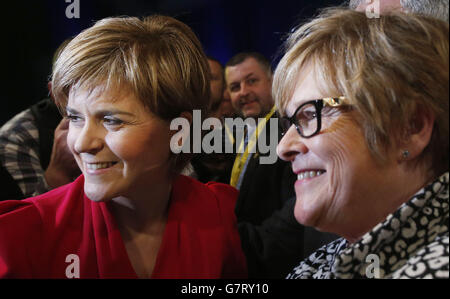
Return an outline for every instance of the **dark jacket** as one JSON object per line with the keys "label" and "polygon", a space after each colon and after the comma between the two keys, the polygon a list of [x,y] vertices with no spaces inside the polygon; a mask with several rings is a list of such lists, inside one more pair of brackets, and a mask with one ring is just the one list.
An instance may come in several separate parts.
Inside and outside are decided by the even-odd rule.
{"label": "dark jacket", "polygon": [[[295,195],[294,188],[294,184],[296,177],[292,171],[291,164],[278,158],[274,164],[262,164],[260,158],[265,156],[269,156],[269,153],[263,154],[257,145],[255,154],[253,153],[244,174],[236,207],[236,215],[239,222],[243,221],[258,225],[273,214],[273,212],[281,208],[288,199]],[[265,134],[266,138],[266,145],[270,140],[270,128],[273,123],[269,120],[261,134]],[[279,141],[281,138],[280,130],[276,129]],[[277,114],[272,115],[272,119],[277,119]]]}

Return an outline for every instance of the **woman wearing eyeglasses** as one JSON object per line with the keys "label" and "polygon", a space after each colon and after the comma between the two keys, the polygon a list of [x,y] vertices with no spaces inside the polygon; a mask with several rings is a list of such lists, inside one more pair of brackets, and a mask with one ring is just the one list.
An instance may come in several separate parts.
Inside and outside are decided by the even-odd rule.
{"label": "woman wearing eyeglasses", "polygon": [[287,278],[402,278],[449,277],[449,193],[448,189],[449,173],[449,53],[448,24],[431,18],[401,14],[369,19],[362,13],[338,9],[327,9],[316,19],[297,29],[287,40],[287,51],[275,71],[273,91],[277,105],[284,118],[285,133],[277,148],[279,157],[290,162],[297,179],[294,186],[297,198],[294,215],[299,223],[337,234],[342,238],[323,247],[302,262],[289,274]]}

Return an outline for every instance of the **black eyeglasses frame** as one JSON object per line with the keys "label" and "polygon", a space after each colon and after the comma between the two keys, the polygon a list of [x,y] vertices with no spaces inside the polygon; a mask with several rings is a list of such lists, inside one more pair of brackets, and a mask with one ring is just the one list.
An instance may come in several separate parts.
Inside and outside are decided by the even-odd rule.
{"label": "black eyeglasses frame", "polygon": [[[286,116],[281,118],[282,130],[282,136],[285,135],[292,125],[295,125],[297,132],[304,138],[310,138],[318,134],[321,130],[321,118],[322,120],[321,112],[323,107],[327,105],[331,107],[338,107],[346,104],[346,99],[343,95],[338,97],[330,97],[308,101],[299,106],[292,115],[290,118]],[[299,110],[305,106],[310,104],[313,103],[315,107],[316,111],[316,115],[317,127],[315,131],[311,134],[306,136],[302,132],[296,116]],[[287,122],[290,125],[282,125]]]}

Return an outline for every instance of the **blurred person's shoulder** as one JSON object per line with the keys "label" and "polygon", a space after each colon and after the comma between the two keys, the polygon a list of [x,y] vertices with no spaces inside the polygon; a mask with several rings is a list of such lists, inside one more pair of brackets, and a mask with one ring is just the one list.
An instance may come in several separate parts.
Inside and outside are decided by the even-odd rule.
{"label": "blurred person's shoulder", "polygon": [[0,138],[13,139],[11,140],[17,139],[22,141],[23,134],[31,135],[29,136],[36,138],[37,133],[32,133],[33,130],[37,132],[37,128],[36,126],[35,119],[30,109],[25,109],[27,110],[22,111],[14,116],[0,127]]}
{"label": "blurred person's shoulder", "polygon": [[74,182],[60,187],[40,195],[21,200],[8,200],[0,202],[0,228],[4,231],[10,229],[15,232],[19,230],[31,230],[35,229],[44,222],[44,219],[53,218],[60,218],[65,210],[65,213],[69,213],[68,209],[72,207],[70,203],[71,201],[75,202],[79,200],[79,195],[83,196],[84,193],[83,188],[83,177],[81,176]]}
{"label": "blurred person's shoulder", "polygon": [[227,222],[234,219],[234,209],[239,192],[233,187],[229,185],[217,182],[209,182],[205,184],[193,178],[182,175],[179,175],[175,181],[173,191],[173,198],[177,202],[184,202],[191,210],[195,210],[195,214],[209,217],[210,219],[223,220]]}

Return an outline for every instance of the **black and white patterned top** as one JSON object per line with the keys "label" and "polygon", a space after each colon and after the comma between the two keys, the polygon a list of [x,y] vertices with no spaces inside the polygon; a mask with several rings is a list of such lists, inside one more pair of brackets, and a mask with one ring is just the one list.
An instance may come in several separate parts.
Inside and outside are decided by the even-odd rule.
{"label": "black and white patterned top", "polygon": [[360,241],[352,244],[342,238],[322,247],[302,262],[288,275],[287,279],[308,278],[449,278],[449,173],[447,172],[432,183],[419,191],[396,211],[362,237]]}
{"label": "black and white patterned top", "polygon": [[20,188],[25,198],[38,195],[46,192],[50,189],[45,179],[44,175],[45,171],[42,167],[40,162],[39,141],[39,133],[35,119],[30,109],[27,109],[18,114],[2,126],[0,130],[0,162],[10,174]]}

